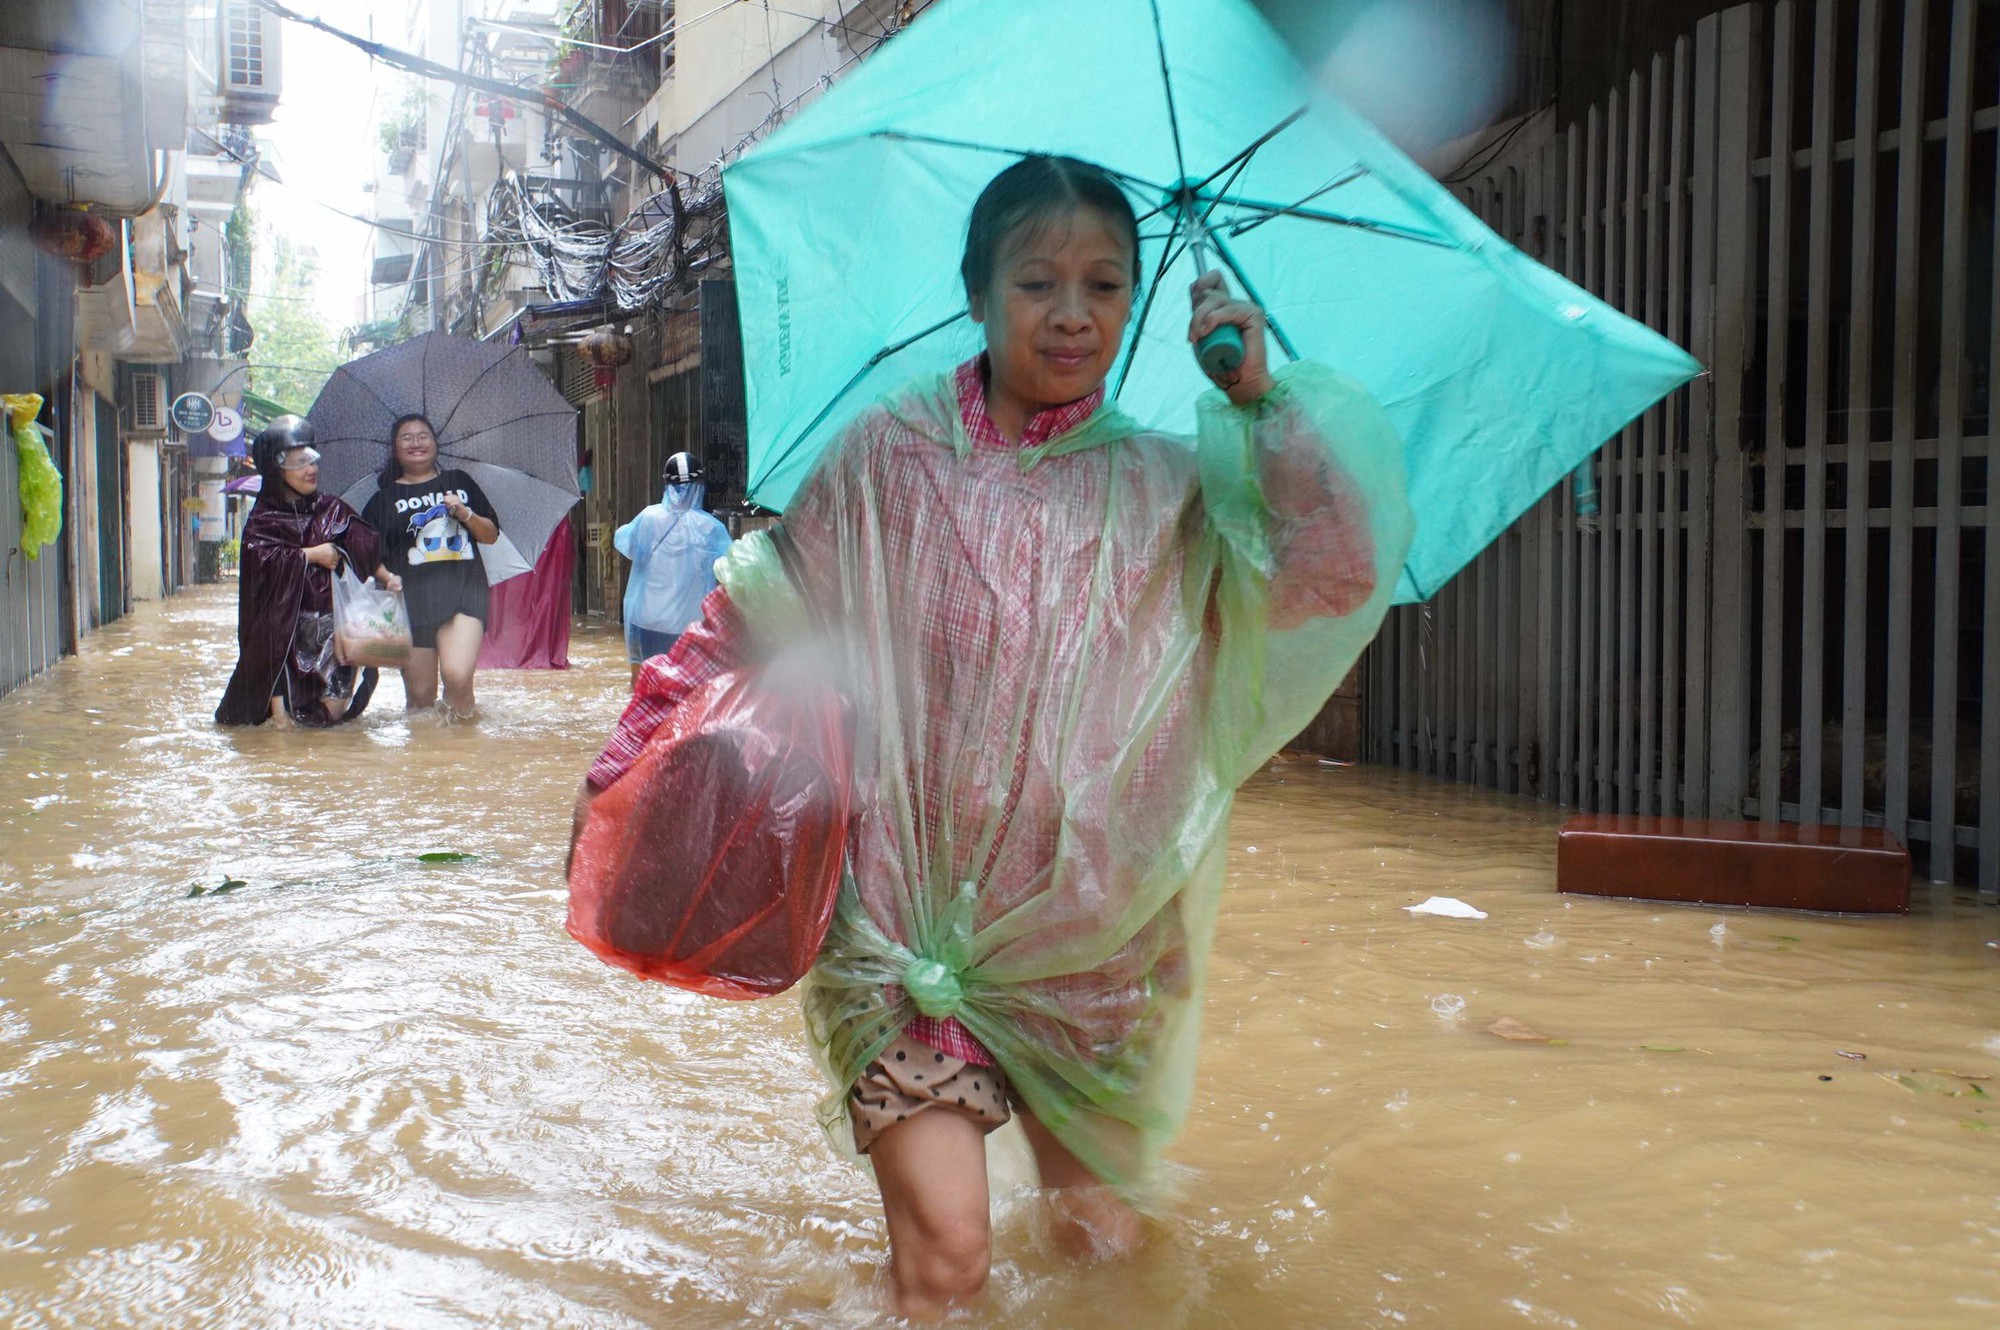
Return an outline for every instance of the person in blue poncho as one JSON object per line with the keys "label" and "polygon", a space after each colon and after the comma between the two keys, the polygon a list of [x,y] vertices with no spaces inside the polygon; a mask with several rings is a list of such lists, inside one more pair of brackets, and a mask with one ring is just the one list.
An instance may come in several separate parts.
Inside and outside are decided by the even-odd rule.
{"label": "person in blue poncho", "polygon": [[683,630],[700,619],[702,601],[716,585],[714,562],[726,553],[732,541],[725,525],[702,509],[706,489],[699,470],[685,451],[668,458],[663,473],[664,491],[661,501],[648,507],[614,533],[614,547],[632,562],[623,603],[628,655],[634,680],[644,660],[667,653]]}

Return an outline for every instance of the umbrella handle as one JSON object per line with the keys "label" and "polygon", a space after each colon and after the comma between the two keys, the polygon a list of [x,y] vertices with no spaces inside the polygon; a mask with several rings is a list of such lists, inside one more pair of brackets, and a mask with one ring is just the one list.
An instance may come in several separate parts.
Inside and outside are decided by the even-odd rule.
{"label": "umbrella handle", "polygon": [[1245,345],[1240,331],[1234,324],[1225,324],[1216,328],[1200,340],[1196,347],[1196,357],[1203,371],[1212,379],[1222,378],[1234,373],[1241,364],[1245,355]]}

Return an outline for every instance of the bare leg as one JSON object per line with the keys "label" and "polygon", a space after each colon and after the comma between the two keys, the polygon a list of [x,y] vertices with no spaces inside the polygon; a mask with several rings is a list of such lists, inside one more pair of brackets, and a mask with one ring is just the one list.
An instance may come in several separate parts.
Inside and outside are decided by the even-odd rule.
{"label": "bare leg", "polygon": [[1042,1184],[1049,1191],[1050,1215],[1057,1244],[1071,1256],[1092,1259],[1116,1259],[1134,1253],[1143,1237],[1140,1217],[1078,1159],[1031,1113],[1023,1109],[1019,1115],[1035,1156]]}
{"label": "bare leg", "polygon": [[437,634],[437,656],[439,671],[442,677],[445,707],[454,717],[467,718],[473,714],[475,705],[473,684],[477,661],[483,641],[484,624],[478,619],[459,613],[440,627]]}
{"label": "bare leg", "polygon": [[438,689],[439,653],[436,648],[415,648],[401,670],[406,692],[406,708],[412,711],[428,709],[435,704]]}
{"label": "bare leg", "polygon": [[990,1208],[983,1130],[974,1120],[954,1111],[929,1108],[890,1128],[876,1139],[870,1151],[887,1218],[890,1243],[890,1271],[897,1314],[916,1320],[936,1320],[952,1307],[976,1296],[986,1284],[991,1260]]}
{"label": "bare leg", "polygon": [[287,711],[282,696],[274,695],[270,700],[270,722],[275,730],[288,730],[295,728],[295,723]]}

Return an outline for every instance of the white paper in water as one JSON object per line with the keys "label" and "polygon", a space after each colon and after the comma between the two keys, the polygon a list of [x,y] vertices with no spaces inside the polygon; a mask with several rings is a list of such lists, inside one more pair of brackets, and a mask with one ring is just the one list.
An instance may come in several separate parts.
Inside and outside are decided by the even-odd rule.
{"label": "white paper in water", "polygon": [[1419,904],[1403,907],[1415,915],[1432,915],[1451,918],[1486,919],[1487,913],[1455,898],[1432,896]]}

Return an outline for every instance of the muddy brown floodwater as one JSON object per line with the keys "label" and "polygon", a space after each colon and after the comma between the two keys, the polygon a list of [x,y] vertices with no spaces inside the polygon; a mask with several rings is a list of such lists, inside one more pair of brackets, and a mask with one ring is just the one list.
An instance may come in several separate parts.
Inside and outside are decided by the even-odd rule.
{"label": "muddy brown floodwater", "polygon": [[[819,1087],[791,1000],[725,1004],[642,983],[601,965],[565,936],[559,868],[570,791],[619,707],[626,669],[610,633],[581,637],[571,672],[482,674],[480,720],[453,728],[403,716],[393,680],[361,726],[325,733],[222,732],[208,720],[232,659],[233,589],[219,587],[143,608],[0,707],[0,1325],[12,1327],[679,1327],[870,1324],[886,1246],[870,1180],[826,1150],[810,1120]],[[1045,1249],[1015,1128],[994,1139],[999,1198],[994,1283],[968,1323],[1014,1326],[1992,1326],[2000,1316],[2000,1080],[2000,929],[2000,913],[1924,893],[1910,918],[1867,921],[1561,898],[1552,889],[1555,810],[1396,773],[1281,758],[1242,794],[1177,1206],[1131,1265],[1076,1268]],[[1402,908],[1437,893],[1486,909],[1484,921],[1413,916]],[[1549,1041],[1511,1042],[1486,1031],[1505,1016]]]}

